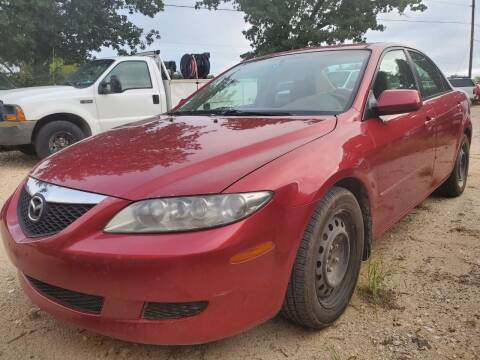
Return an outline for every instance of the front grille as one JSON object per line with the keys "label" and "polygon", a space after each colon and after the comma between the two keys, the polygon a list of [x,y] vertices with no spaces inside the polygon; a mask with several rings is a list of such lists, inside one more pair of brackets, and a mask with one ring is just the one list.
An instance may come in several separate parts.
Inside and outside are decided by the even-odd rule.
{"label": "front grille", "polygon": [[30,201],[32,197],[24,188],[21,193],[17,208],[18,218],[23,231],[27,237],[38,237],[56,234],[68,226],[81,216],[91,209],[95,205],[89,204],[79,204],[45,203],[45,209],[41,218],[38,222],[32,222],[28,216],[28,209]]}
{"label": "front grille", "polygon": [[146,303],[144,308],[143,315],[143,319],[154,320],[177,319],[193,316],[199,314],[206,309],[208,305],[208,301],[197,301],[199,302],[175,303],[162,303],[150,302]]}
{"label": "front grille", "polygon": [[98,314],[101,312],[104,300],[103,297],[81,293],[65,289],[52,285],[43,282],[30,277],[26,276],[31,285],[42,294],[51,299],[61,304],[83,312]]}

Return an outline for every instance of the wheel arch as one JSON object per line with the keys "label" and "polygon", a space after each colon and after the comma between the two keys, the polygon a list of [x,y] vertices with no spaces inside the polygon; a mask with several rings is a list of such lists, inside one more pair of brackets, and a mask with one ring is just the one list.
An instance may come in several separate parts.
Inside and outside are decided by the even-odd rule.
{"label": "wheel arch", "polygon": [[32,135],[32,143],[34,143],[36,136],[38,132],[45,124],[56,121],[67,121],[72,123],[79,127],[87,137],[92,135],[92,131],[88,123],[81,117],[77,115],[70,113],[56,113],[45,116],[38,121],[35,125]]}
{"label": "wheel arch", "polygon": [[355,177],[347,177],[336,181],[333,186],[345,188],[346,189],[353,193],[359,204],[361,209],[364,222],[364,234],[365,244],[363,252],[363,260],[366,260],[370,257],[373,237],[372,222],[371,199],[368,192],[367,188],[363,182],[359,179]]}

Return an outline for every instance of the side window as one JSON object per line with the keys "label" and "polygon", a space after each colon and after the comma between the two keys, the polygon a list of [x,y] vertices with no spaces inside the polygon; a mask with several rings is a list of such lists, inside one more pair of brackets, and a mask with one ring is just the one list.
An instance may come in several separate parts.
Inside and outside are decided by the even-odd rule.
{"label": "side window", "polygon": [[373,88],[373,94],[377,99],[383,91],[394,89],[416,89],[416,86],[413,74],[405,53],[403,50],[392,50],[385,55],[381,61],[375,80]]}
{"label": "side window", "polygon": [[120,93],[130,89],[139,89],[152,88],[152,85],[147,63],[144,61],[125,61],[118,64],[105,78],[103,82],[107,92],[116,93]]}
{"label": "side window", "polygon": [[423,55],[419,53],[410,51],[409,53],[412,59],[419,77],[421,88],[421,93],[423,98],[431,97],[439,94],[447,90],[448,88],[442,75],[435,65],[427,58]]}

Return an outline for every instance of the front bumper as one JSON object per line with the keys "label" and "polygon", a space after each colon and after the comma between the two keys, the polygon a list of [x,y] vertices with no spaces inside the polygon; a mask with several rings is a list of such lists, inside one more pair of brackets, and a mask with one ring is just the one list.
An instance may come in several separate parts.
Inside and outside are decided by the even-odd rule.
{"label": "front bumper", "polygon": [[12,146],[30,144],[32,141],[32,135],[36,122],[37,121],[24,121],[20,122],[0,121],[0,146]]}
{"label": "front bumper", "polygon": [[[254,215],[240,222],[227,226],[198,232],[161,235],[128,235],[106,234],[101,231],[112,215],[128,203],[124,200],[109,198],[99,204],[61,232],[49,237],[32,239],[25,237],[18,222],[16,208],[20,187],[2,209],[0,229],[8,255],[19,271],[22,286],[29,297],[41,308],[59,317],[96,332],[128,341],[155,344],[192,344],[209,342],[235,334],[275,316],[282,305],[292,266],[309,207],[286,209],[274,200]],[[40,292],[29,282],[26,276],[69,290],[104,297],[104,303],[100,314],[89,314],[58,303]],[[197,315],[180,319],[148,320],[143,316],[145,304],[149,302],[180,303],[208,301],[208,307]],[[274,248],[261,256],[239,264],[229,262],[233,255],[267,241],[273,241]]]}

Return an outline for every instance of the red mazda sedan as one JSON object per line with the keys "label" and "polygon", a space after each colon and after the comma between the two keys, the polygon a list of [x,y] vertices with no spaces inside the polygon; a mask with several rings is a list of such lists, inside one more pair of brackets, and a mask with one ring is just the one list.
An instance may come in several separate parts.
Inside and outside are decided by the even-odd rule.
{"label": "red mazda sedan", "polygon": [[1,213],[1,232],[9,257],[18,269],[21,283],[31,300],[44,310],[86,329],[130,341],[159,344],[184,344],[203,343],[233,335],[274,317],[279,311],[290,320],[309,328],[320,329],[333,323],[344,311],[355,288],[362,260],[368,259],[372,242],[437,189],[447,196],[458,196],[464,191],[467,181],[471,127],[469,102],[464,93],[453,90],[435,64],[425,54],[407,47],[383,44],[365,44],[291,51],[243,62],[222,74],[171,113],[121,127],[83,141],[40,162],[7,201]]}

